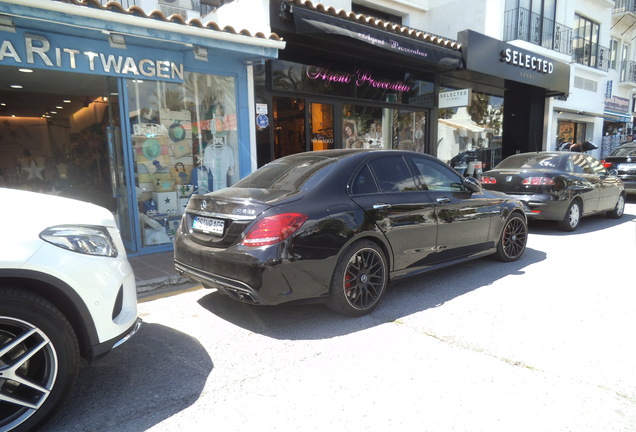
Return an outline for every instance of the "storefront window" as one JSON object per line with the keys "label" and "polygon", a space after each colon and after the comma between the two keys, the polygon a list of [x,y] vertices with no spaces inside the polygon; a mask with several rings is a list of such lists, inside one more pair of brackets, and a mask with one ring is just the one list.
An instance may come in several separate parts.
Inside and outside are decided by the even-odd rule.
{"label": "storefront window", "polygon": [[186,73],[184,83],[173,83],[133,80],[127,81],[129,114],[131,128],[136,177],[137,194],[143,246],[148,246],[172,242],[182,214],[189,198],[194,192],[203,193],[223,188],[237,181],[239,172],[235,88],[234,79],[229,77],[191,73]]}
{"label": "storefront window", "polygon": [[342,138],[343,148],[371,148],[400,149],[421,152],[425,151],[426,112],[404,110],[349,104],[343,104]]}
{"label": "storefront window", "polygon": [[[479,93],[471,92],[468,105],[440,108],[438,120],[438,140],[435,155],[466,176],[479,176],[482,171],[493,168],[501,159],[501,140],[503,116],[503,98]],[[453,89],[444,89],[440,92],[453,91]]]}

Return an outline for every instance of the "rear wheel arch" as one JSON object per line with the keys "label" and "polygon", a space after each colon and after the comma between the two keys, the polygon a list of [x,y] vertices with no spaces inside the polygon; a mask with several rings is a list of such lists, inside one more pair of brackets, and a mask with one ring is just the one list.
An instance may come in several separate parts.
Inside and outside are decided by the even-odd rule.
{"label": "rear wheel arch", "polygon": [[94,322],[89,311],[81,298],[72,288],[62,281],[47,274],[31,271],[17,271],[0,271],[0,287],[10,287],[40,296],[58,309],[64,315],[71,325],[77,337],[82,357],[92,360],[93,356],[91,347],[98,343],[98,337]]}

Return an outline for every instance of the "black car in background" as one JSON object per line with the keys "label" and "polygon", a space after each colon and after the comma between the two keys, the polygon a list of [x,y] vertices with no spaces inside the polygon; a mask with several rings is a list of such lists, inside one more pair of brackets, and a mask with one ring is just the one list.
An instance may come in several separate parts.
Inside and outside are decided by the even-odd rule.
{"label": "black car in background", "polygon": [[175,239],[174,253],[176,270],[210,288],[216,288],[237,300],[253,304],[274,305],[289,302],[325,302],[331,309],[344,315],[359,316],[369,312],[378,304],[390,280],[412,275],[451,264],[459,266],[461,261],[492,255],[503,261],[514,261],[524,253],[527,237],[527,220],[520,202],[502,194],[483,191],[475,179],[465,179],[438,159],[418,153],[393,150],[328,150],[296,154],[276,160],[262,167],[230,187],[203,195],[194,195],[190,200]]}
{"label": "black car in background", "polygon": [[608,171],[600,161],[587,154],[567,151],[556,151],[552,152],[536,152],[517,154],[506,158],[493,169],[484,173],[480,179],[483,187],[489,190],[498,191],[520,200],[525,204],[528,218],[559,221],[560,230],[573,231],[578,227],[581,217],[599,213],[606,213],[608,217],[619,218],[623,215],[625,204],[625,191],[622,181],[612,172]]}
{"label": "black car in background", "polygon": [[625,189],[628,194],[636,194],[636,142],[627,142],[622,144],[609,154],[603,161],[603,165],[610,170],[615,170],[618,176],[623,182]]}

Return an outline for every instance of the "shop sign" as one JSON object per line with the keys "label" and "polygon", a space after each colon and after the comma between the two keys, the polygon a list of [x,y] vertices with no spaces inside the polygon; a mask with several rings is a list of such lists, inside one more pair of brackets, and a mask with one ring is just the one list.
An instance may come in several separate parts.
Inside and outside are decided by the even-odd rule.
{"label": "shop sign", "polygon": [[501,61],[514,66],[518,66],[532,71],[547,74],[552,74],[554,71],[554,64],[552,61],[539,57],[534,54],[525,53],[525,52],[510,48],[507,48],[501,51]]}
{"label": "shop sign", "polygon": [[605,110],[621,113],[628,113],[629,107],[629,99],[614,96],[606,100],[604,104]]}
{"label": "shop sign", "polygon": [[449,108],[466,106],[470,105],[472,92],[471,89],[462,89],[458,90],[440,92],[438,98],[439,108]]}
{"label": "shop sign", "polygon": [[0,64],[21,67],[29,67],[62,70],[85,73],[111,75],[133,78],[170,80],[179,82],[184,80],[183,54],[139,47],[131,47],[127,49],[112,49],[106,41],[74,38],[70,36],[33,34],[22,32],[4,34],[0,42]]}
{"label": "shop sign", "polygon": [[543,88],[555,93],[568,94],[570,90],[570,66],[566,63],[543,56],[502,41],[471,30],[465,30],[458,33],[458,41],[461,45],[467,70]]}
{"label": "shop sign", "polygon": [[410,92],[411,86],[401,81],[384,79],[375,77],[371,71],[366,69],[358,69],[354,72],[340,72],[331,70],[331,65],[325,66],[308,66],[306,70],[306,74],[309,79],[314,80],[321,81],[325,87],[329,87],[331,84],[336,83],[350,85],[354,85],[357,87],[362,87],[367,86],[387,90],[402,92]]}

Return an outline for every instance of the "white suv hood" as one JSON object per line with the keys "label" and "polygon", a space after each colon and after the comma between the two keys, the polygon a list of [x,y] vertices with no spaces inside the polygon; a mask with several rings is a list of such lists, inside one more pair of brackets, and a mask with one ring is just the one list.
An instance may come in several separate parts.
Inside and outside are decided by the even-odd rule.
{"label": "white suv hood", "polygon": [[[107,209],[90,203],[62,197],[13,189],[0,188],[0,202],[7,213],[13,214],[8,219],[19,222],[21,228],[32,227],[40,231],[48,227],[62,224],[66,225],[71,224],[94,225],[109,227],[116,227],[113,214]],[[0,220],[4,223],[7,219],[7,214],[0,214]]]}

